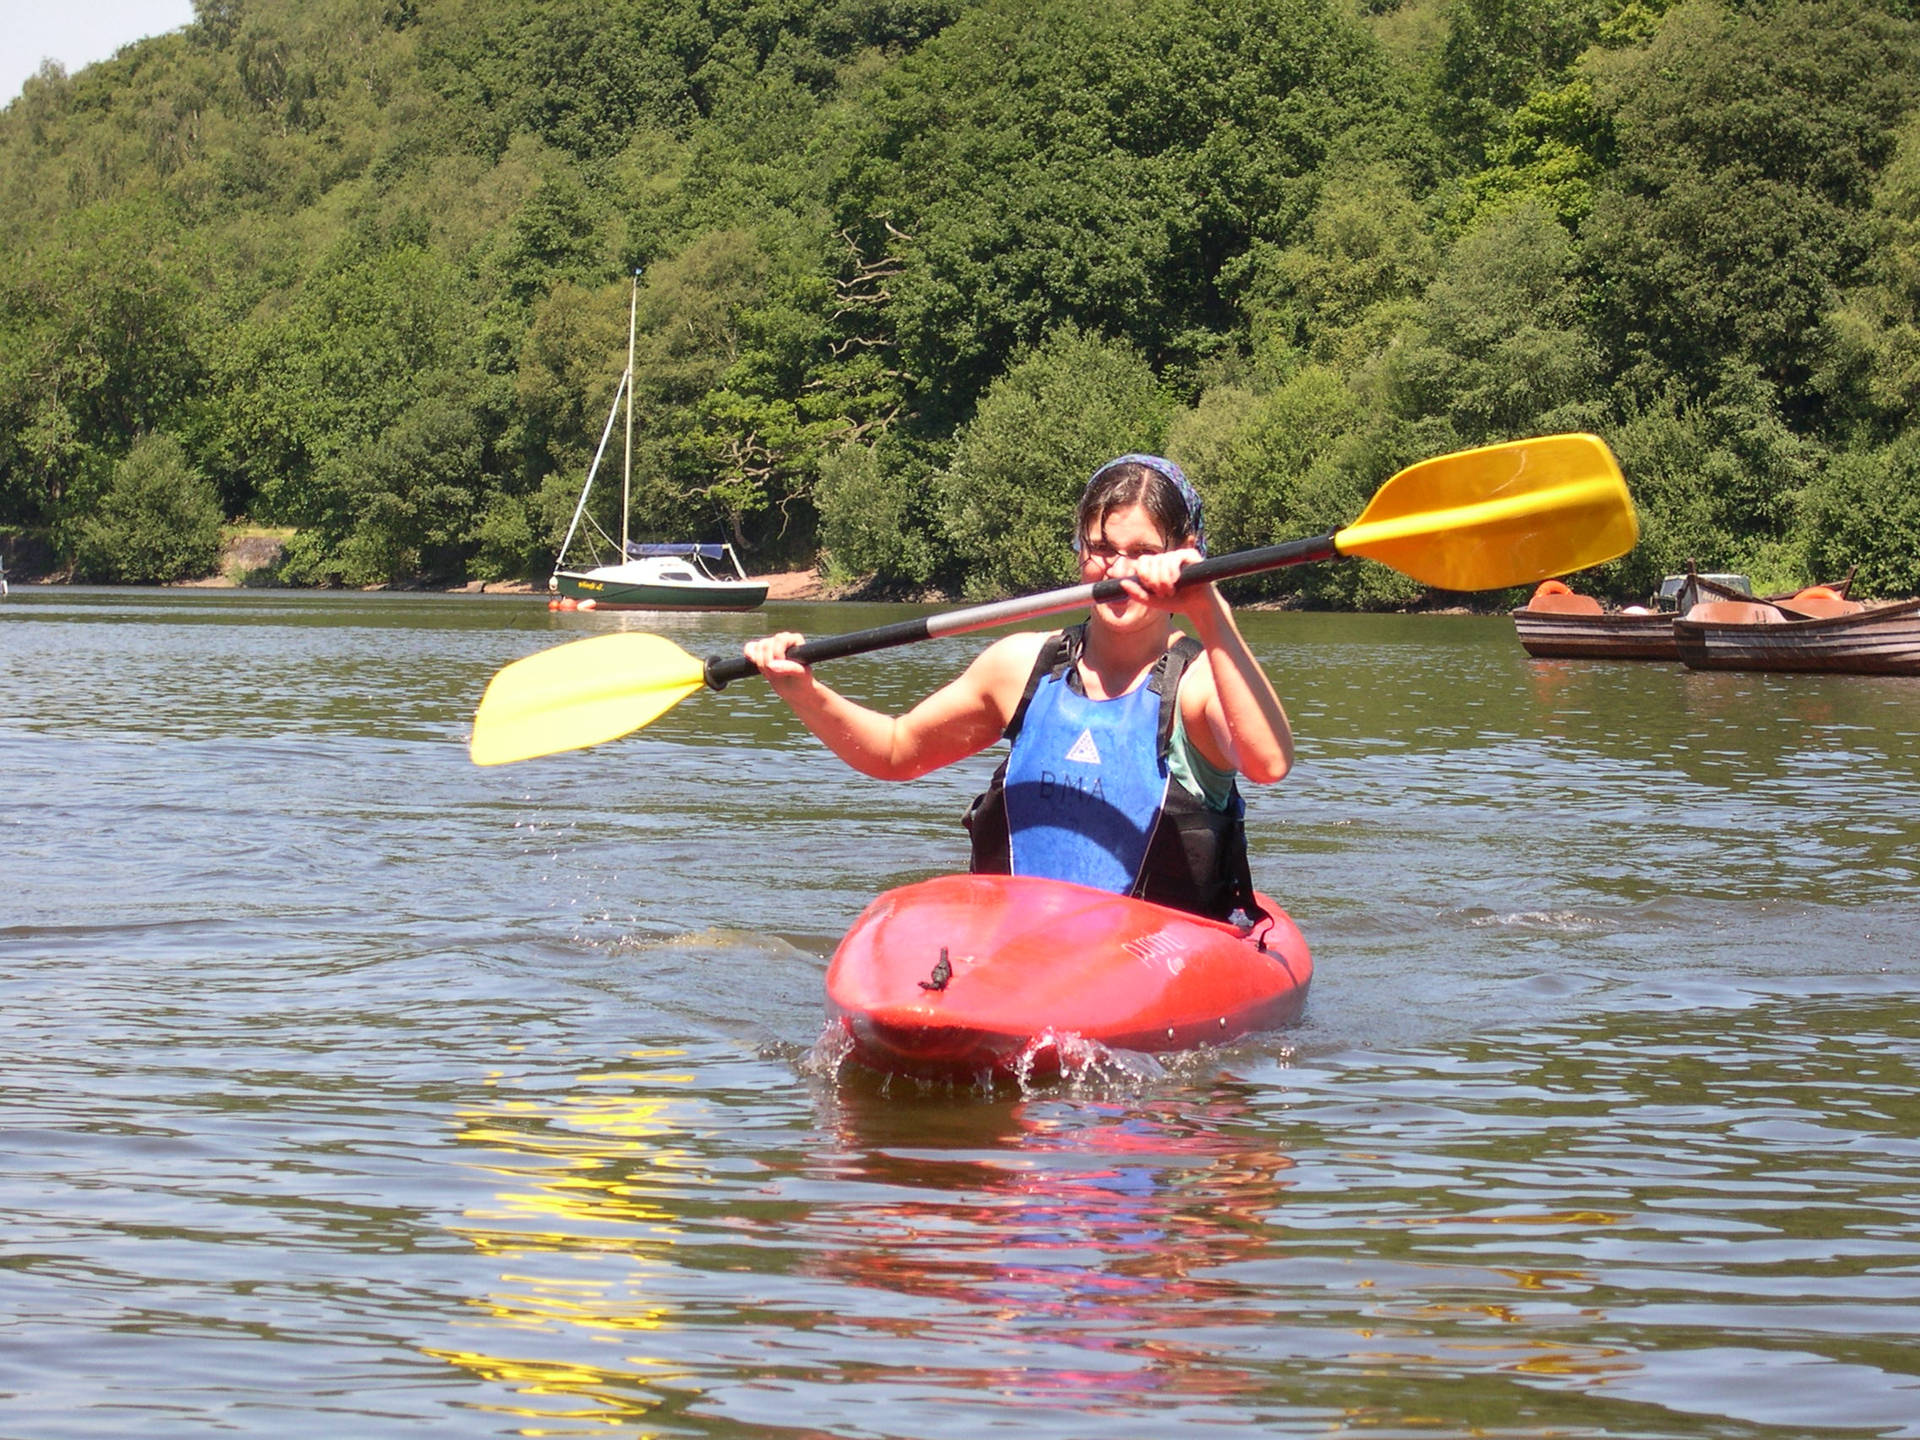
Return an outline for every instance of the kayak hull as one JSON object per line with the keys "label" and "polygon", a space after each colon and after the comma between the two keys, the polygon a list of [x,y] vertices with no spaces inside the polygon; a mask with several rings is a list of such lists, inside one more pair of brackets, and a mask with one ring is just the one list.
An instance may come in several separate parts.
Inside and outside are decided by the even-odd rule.
{"label": "kayak hull", "polygon": [[1312,972],[1310,950],[1289,917],[1263,896],[1272,918],[1249,930],[1086,887],[1031,876],[948,875],[885,892],[868,906],[836,949],[827,976],[828,1016],[845,1031],[850,1058],[868,1069],[929,1079],[1036,1078],[1058,1072],[1077,1042],[1158,1055],[1186,1050],[1296,1023],[1302,1012]]}

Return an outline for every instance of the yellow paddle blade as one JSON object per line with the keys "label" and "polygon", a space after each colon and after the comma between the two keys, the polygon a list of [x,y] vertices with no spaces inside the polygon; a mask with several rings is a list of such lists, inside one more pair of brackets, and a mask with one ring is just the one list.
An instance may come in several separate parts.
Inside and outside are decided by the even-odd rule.
{"label": "yellow paddle blade", "polygon": [[647,724],[704,684],[702,662],[660,636],[619,632],[545,649],[505,666],[490,680],[474,719],[469,755],[477,765],[496,765],[606,742]]}
{"label": "yellow paddle blade", "polygon": [[1376,559],[1434,588],[1461,591],[1499,589],[1571,573],[1618,557],[1631,549],[1639,536],[1635,512],[1618,465],[1605,443],[1591,434],[1566,434],[1519,441],[1441,456],[1401,470],[1380,489],[1357,521],[1334,536],[1341,554]]}

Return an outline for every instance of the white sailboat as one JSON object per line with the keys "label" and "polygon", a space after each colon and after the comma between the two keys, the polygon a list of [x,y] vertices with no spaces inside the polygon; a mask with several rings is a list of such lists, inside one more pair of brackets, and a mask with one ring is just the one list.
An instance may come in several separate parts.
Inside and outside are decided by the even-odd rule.
{"label": "white sailboat", "polygon": [[[731,544],[677,543],[636,543],[629,537],[633,419],[632,392],[639,272],[635,272],[630,297],[628,358],[626,366],[548,585],[551,592],[575,602],[591,601],[596,609],[753,609],[765,602],[768,584],[748,578]],[[624,402],[625,430],[621,532],[617,542],[587,514],[587,501]],[[614,550],[616,561],[569,569],[568,558],[577,537],[591,544],[595,537]],[[589,533],[582,537],[583,519]]]}

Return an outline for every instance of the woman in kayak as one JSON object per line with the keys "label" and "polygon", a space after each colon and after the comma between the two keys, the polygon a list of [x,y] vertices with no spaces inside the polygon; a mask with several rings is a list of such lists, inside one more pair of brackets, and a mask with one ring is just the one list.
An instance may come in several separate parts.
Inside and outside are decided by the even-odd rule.
{"label": "woman in kayak", "polygon": [[[975,871],[1049,876],[1219,917],[1258,913],[1248,873],[1238,774],[1261,784],[1283,779],[1292,764],[1292,735],[1283,707],[1235,625],[1230,607],[1211,583],[1176,589],[1178,572],[1205,552],[1201,502],[1177,465],[1160,457],[1128,454],[1098,469],[1079,503],[1075,545],[1084,582],[1122,579],[1127,594],[1092,607],[1086,622],[1062,631],[1013,633],[991,644],[956,678],[900,717],[859,706],[817,680],[810,668],[787,657],[804,637],[791,631],[748,642],[743,651],[808,728],[853,768],[880,779],[908,780],[977,753],[1004,736],[1012,752],[967,814]],[[1176,630],[1174,616],[1185,615],[1198,639]]]}

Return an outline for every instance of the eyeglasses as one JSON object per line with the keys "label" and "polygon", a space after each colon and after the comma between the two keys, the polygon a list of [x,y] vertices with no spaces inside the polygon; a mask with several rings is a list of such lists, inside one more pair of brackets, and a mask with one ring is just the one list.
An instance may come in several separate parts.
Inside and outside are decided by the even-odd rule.
{"label": "eyeglasses", "polygon": [[1079,549],[1082,557],[1108,564],[1119,558],[1135,561],[1152,556],[1168,553],[1168,546],[1141,546],[1118,548],[1103,541],[1085,541]]}

